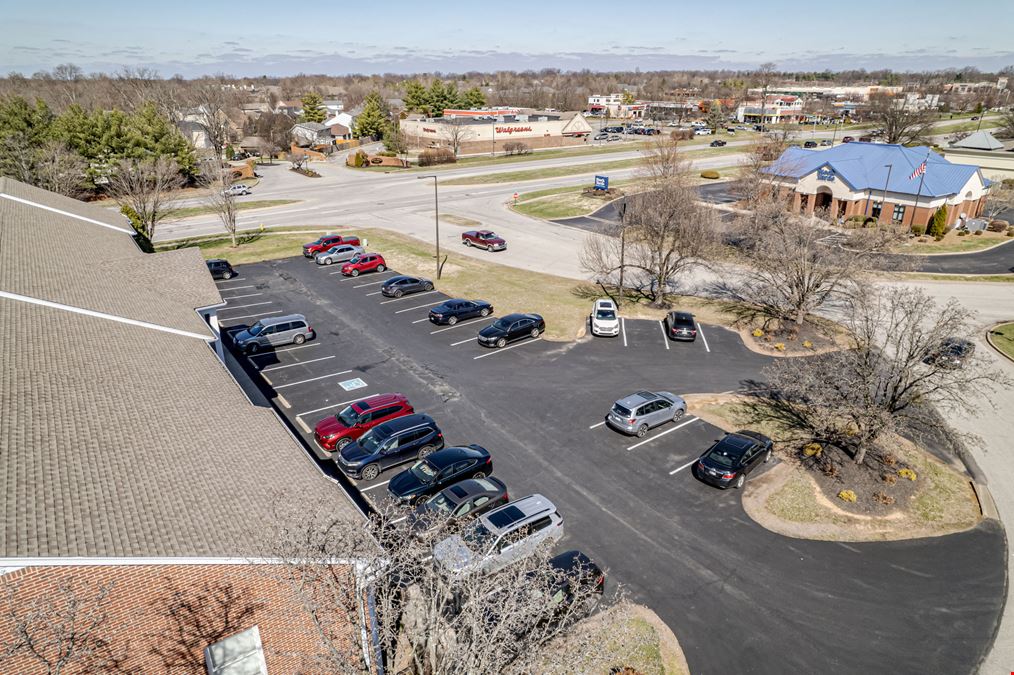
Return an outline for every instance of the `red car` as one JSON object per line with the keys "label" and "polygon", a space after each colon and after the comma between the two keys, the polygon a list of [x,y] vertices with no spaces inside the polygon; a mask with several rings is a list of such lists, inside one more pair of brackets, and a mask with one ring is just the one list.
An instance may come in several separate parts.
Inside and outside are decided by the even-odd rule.
{"label": "red car", "polygon": [[351,260],[343,265],[340,272],[345,276],[351,276],[355,277],[362,273],[371,271],[382,272],[387,269],[386,262],[381,254],[374,253],[365,253]]}
{"label": "red car", "polygon": [[331,247],[343,244],[356,245],[360,245],[359,236],[326,235],[313,242],[303,245],[303,255],[307,258],[312,258],[317,254],[329,250]]}
{"label": "red car", "polygon": [[319,446],[328,452],[340,450],[353,441],[358,439],[370,429],[377,425],[395,418],[415,413],[414,409],[403,394],[390,393],[372,396],[351,404],[336,415],[328,417],[316,423],[314,430],[314,437]]}
{"label": "red car", "polygon": [[467,246],[474,246],[487,249],[488,251],[501,250],[505,250],[507,246],[505,240],[497,236],[494,232],[486,230],[480,230],[478,231],[467,231],[461,234],[462,243]]}

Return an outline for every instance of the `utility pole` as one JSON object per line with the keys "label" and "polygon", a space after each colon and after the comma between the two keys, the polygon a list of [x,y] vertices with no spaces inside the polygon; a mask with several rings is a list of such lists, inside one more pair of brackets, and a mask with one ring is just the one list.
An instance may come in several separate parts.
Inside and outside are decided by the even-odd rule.
{"label": "utility pole", "polygon": [[[884,188],[883,193],[881,207],[881,212],[877,220],[878,224],[880,221],[880,216],[882,216],[885,208],[886,208],[886,196],[887,192],[893,164],[884,165],[888,170]],[[892,222],[888,219],[888,223]]]}
{"label": "utility pole", "polygon": [[434,187],[435,223],[436,267],[436,277],[438,281],[441,276],[442,265],[440,259],[439,228],[439,212],[437,175],[427,175],[423,176],[418,176],[417,179],[425,179],[432,178]]}
{"label": "utility pole", "polygon": [[620,205],[618,210],[620,219],[621,235],[621,244],[619,272],[620,272],[619,282],[618,305],[622,303],[625,291],[624,286],[625,254],[625,233],[626,229],[625,220],[625,214],[627,207],[626,197],[624,198]]}

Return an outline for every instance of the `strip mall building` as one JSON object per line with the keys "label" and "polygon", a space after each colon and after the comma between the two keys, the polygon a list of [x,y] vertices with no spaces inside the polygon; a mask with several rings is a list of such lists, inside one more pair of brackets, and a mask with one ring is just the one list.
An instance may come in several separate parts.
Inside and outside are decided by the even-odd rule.
{"label": "strip mall building", "polygon": [[[953,225],[960,219],[981,216],[990,181],[983,176],[979,167],[952,163],[925,147],[910,148],[899,145],[852,142],[824,150],[809,150],[791,146],[770,166],[764,169],[774,184],[779,185],[793,212],[808,214],[825,209],[833,219],[846,219],[852,216],[867,216],[882,222],[925,225],[942,206],[947,205],[948,224]],[[917,171],[925,160],[925,175]]]}
{"label": "strip mall building", "polygon": [[411,148],[420,150],[430,148],[453,148],[456,136],[459,154],[471,154],[504,152],[506,142],[524,143],[530,149],[565,147],[585,144],[592,134],[592,128],[580,112],[565,112],[524,109],[491,109],[487,110],[446,110],[441,118],[407,119],[401,121],[400,130]]}

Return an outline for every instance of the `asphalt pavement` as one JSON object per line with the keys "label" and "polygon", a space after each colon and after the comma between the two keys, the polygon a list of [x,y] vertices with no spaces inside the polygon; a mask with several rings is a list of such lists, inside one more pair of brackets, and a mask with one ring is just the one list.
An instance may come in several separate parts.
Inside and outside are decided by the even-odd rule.
{"label": "asphalt pavement", "polygon": [[[399,390],[440,425],[449,444],[478,443],[493,453],[495,472],[517,496],[539,491],[556,503],[566,523],[561,548],[581,548],[609,571],[610,584],[623,583],[635,600],[651,606],[676,632],[694,673],[879,672],[974,672],[992,640],[1005,594],[1004,535],[995,521],[958,535],[905,542],[850,544],[789,539],[760,528],[743,511],[738,490],[719,491],[696,480],[690,470],[693,460],[720,433],[692,416],[654,430],[644,440],[622,436],[599,424],[614,399],[642,388],[682,393],[732,391],[758,376],[769,359],[746,349],[737,335],[716,326],[700,326],[704,337],[693,343],[666,342],[659,322],[626,320],[621,337],[563,344],[527,339],[505,350],[483,349],[473,339],[483,321],[436,328],[426,320],[427,309],[445,297],[438,291],[392,301],[376,293],[385,274],[347,279],[300,257],[239,267],[239,277],[218,284],[228,305],[220,314],[226,327],[248,324],[262,314],[304,313],[317,332],[318,340],[247,359],[252,379],[313,448],[308,428],[352,398]],[[382,499],[391,470],[369,484],[347,482],[368,499]],[[323,468],[331,463],[311,448]]]}

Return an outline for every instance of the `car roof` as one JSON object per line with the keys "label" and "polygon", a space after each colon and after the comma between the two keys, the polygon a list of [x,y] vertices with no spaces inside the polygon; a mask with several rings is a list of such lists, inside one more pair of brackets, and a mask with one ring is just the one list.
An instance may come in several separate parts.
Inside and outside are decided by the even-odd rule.
{"label": "car roof", "polygon": [[266,317],[259,320],[261,324],[266,326],[271,325],[276,325],[281,323],[285,323],[297,320],[301,320],[305,322],[306,320],[304,316],[300,314],[291,314],[278,317]]}
{"label": "car roof", "polygon": [[579,569],[594,572],[600,572],[600,568],[585,554],[577,550],[569,550],[551,558],[548,563],[556,569],[566,573]]}
{"label": "car roof", "polygon": [[384,282],[384,285],[386,285],[400,281],[405,280],[412,279],[416,278],[406,275],[398,275],[391,277]]}
{"label": "car roof", "polygon": [[218,258],[212,258],[214,259],[209,259],[205,262],[210,263],[223,263],[228,264],[228,261],[224,259]]}
{"label": "car roof", "polygon": [[636,407],[646,402],[661,398],[657,394],[647,391],[638,391],[615,401],[624,407],[631,408]]}
{"label": "car roof", "polygon": [[519,320],[523,318],[532,318],[535,316],[530,314],[518,313],[511,313],[513,314],[508,314],[502,317],[502,320],[506,321],[511,322]]}
{"label": "car roof", "polygon": [[673,319],[683,321],[693,321],[694,317],[692,313],[681,311],[671,311],[670,315]]}
{"label": "car roof", "polygon": [[606,298],[601,298],[595,301],[595,308],[601,308],[616,309],[616,305],[614,301],[610,299]]}
{"label": "car roof", "polygon": [[758,432],[751,430],[740,430],[736,432],[735,431],[735,435],[742,436],[746,437],[758,442],[765,443],[769,442],[771,440],[767,436]]}
{"label": "car roof", "polygon": [[351,405],[361,411],[370,410],[397,402],[408,402],[407,397],[402,394],[396,393],[386,393],[370,396],[360,400]]}
{"label": "car roof", "polygon": [[460,503],[466,499],[485,493],[500,495],[507,490],[505,483],[497,478],[491,476],[481,479],[469,479],[458,482],[446,488],[442,491],[447,499],[455,504]]}
{"label": "car roof", "polygon": [[716,444],[715,448],[720,447],[729,450],[735,450],[741,453],[757,443],[757,440],[737,433],[729,433]]}
{"label": "car roof", "polygon": [[495,533],[500,533],[514,529],[519,524],[556,512],[556,506],[541,494],[533,494],[492,510],[480,518],[486,528]]}
{"label": "car roof", "polygon": [[390,420],[374,428],[374,432],[378,436],[386,437],[399,432],[422,425],[428,425],[436,428],[435,422],[430,416],[423,414],[412,414]]}
{"label": "car roof", "polygon": [[436,467],[441,469],[460,460],[469,458],[484,457],[488,455],[488,452],[480,446],[474,444],[470,446],[459,446],[447,447],[433,453],[428,456],[427,460]]}

